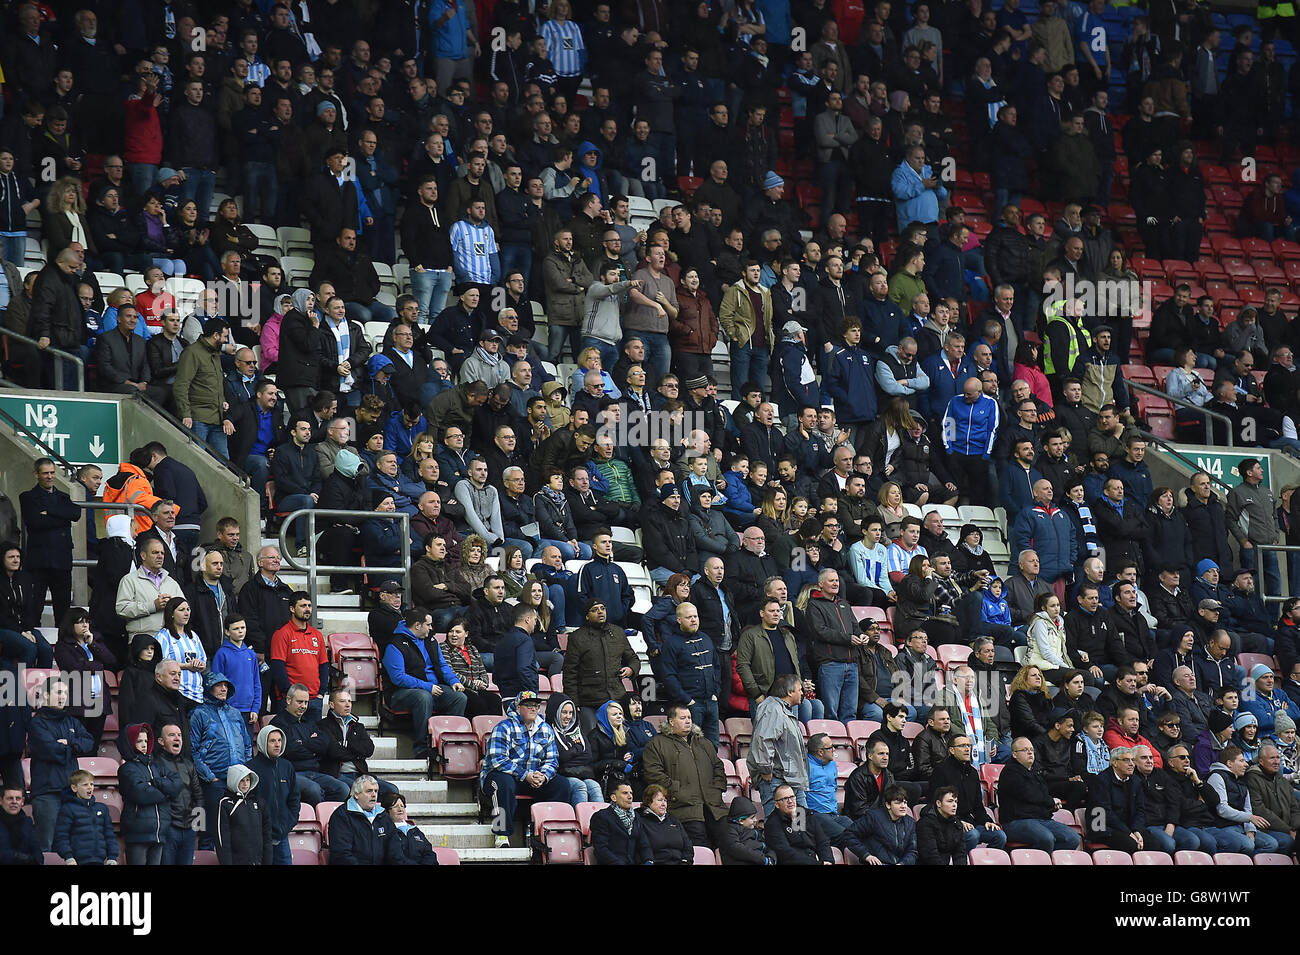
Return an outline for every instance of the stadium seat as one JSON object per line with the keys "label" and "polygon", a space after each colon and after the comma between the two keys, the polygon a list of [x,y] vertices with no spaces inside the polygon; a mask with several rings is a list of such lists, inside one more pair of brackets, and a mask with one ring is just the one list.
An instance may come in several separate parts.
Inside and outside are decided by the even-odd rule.
{"label": "stadium seat", "polygon": [[905,723],[901,732],[903,737],[910,741],[915,739],[925,729],[924,724],[910,721]]}
{"label": "stadium seat", "polygon": [[1052,865],[1051,856],[1045,851],[1036,849],[1018,848],[1010,851],[1012,865]]}
{"label": "stadium seat", "polygon": [[485,751],[488,738],[498,722],[503,721],[504,717],[495,715],[481,715],[473,718],[472,724],[475,735],[479,742],[481,752]]}
{"label": "stadium seat", "polygon": [[854,745],[855,757],[859,762],[865,761],[865,745],[868,738],[879,729],[881,724],[875,721],[859,720],[854,720],[846,724],[846,729]]}
{"label": "stadium seat", "polygon": [[439,865],[453,865],[458,866],[461,864],[459,855],[456,849],[449,847],[433,847],[433,850],[438,859]]}
{"label": "stadium seat", "polygon": [[1253,858],[1253,864],[1257,866],[1265,865],[1268,866],[1289,866],[1295,864],[1291,857],[1280,853],[1258,853]]}
{"label": "stadium seat", "polygon": [[[215,866],[219,865],[219,860],[215,851],[207,850],[196,850],[194,855],[193,866]],[[61,860],[57,863],[51,863],[47,856],[55,854],[51,853],[47,855],[46,864],[61,864]],[[54,858],[58,859],[57,854]]]}
{"label": "stadium seat", "polygon": [[378,649],[369,634],[354,632],[337,632],[329,635],[327,639],[330,657],[336,667],[352,680],[353,695],[375,694],[379,692],[379,669],[380,665]]}
{"label": "stadium seat", "polygon": [[591,819],[596,813],[608,807],[608,803],[582,802],[575,807],[575,816],[584,839],[589,839]]}
{"label": "stadium seat", "polygon": [[287,837],[291,850],[296,851],[307,851],[315,855],[323,846],[322,834],[318,832],[292,832]]}
{"label": "stadium seat", "polygon": [[1263,665],[1275,671],[1281,670],[1278,664],[1273,657],[1267,654],[1253,653],[1243,653],[1238,654],[1237,663],[1247,674],[1256,665]]}
{"label": "stadium seat", "polygon": [[697,866],[710,866],[718,864],[712,849],[702,846],[694,846],[694,864]]}
{"label": "stadium seat", "polygon": [[1007,866],[1012,864],[1010,856],[1004,850],[981,846],[970,851],[969,856],[970,865],[984,865]]}
{"label": "stadium seat", "polygon": [[118,762],[102,756],[77,758],[79,769],[91,772],[94,776],[94,785],[97,790],[101,788],[111,788],[115,789],[118,785]]}
{"label": "stadium seat", "polygon": [[1213,855],[1213,863],[1217,866],[1244,866],[1253,865],[1251,857],[1242,853],[1224,852],[1220,852]]}
{"label": "stadium seat", "polygon": [[940,665],[945,670],[955,669],[962,664],[969,658],[971,651],[969,647],[958,644],[947,644],[937,648]]}
{"label": "stadium seat", "polygon": [[1206,866],[1215,865],[1214,860],[1212,856],[1204,852],[1192,850],[1183,850],[1175,853],[1174,859],[1176,865]]}
{"label": "stadium seat", "polygon": [[1097,849],[1092,852],[1094,865],[1101,866],[1131,866],[1133,862],[1132,857],[1126,852],[1113,849]]}
{"label": "stadium seat", "polygon": [[1174,864],[1172,857],[1167,853],[1160,851],[1154,851],[1144,850],[1133,854],[1133,864],[1137,866],[1165,866]]}
{"label": "stadium seat", "polygon": [[321,864],[319,852],[296,848],[291,850],[292,861],[292,865],[297,866],[317,866]]}
{"label": "stadium seat", "polygon": [[328,839],[329,821],[334,811],[344,804],[337,801],[322,801],[316,807],[316,815],[322,831],[324,835],[323,842],[328,845]]}
{"label": "stadium seat", "polygon": [[479,774],[479,745],[472,725],[466,717],[443,715],[436,715],[429,718],[428,729],[432,746],[439,754],[441,775],[450,779],[475,779]]}
{"label": "stadium seat", "polygon": [[724,722],[729,739],[732,741],[732,750],[737,759],[743,758],[747,754],[752,738],[752,721],[747,718],[729,718]]}
{"label": "stadium seat", "polygon": [[582,852],[582,836],[573,808],[566,803],[552,802],[535,802],[529,807],[535,841],[542,851],[543,861],[549,864],[581,864]]}
{"label": "stadium seat", "polygon": [[1053,850],[1052,855],[1053,865],[1093,866],[1093,859],[1088,853],[1078,850]]}
{"label": "stadium seat", "polygon": [[853,742],[844,724],[836,720],[824,719],[822,720],[810,720],[806,725],[806,736],[810,738],[813,734],[822,733],[827,733],[835,747],[835,759],[852,760],[854,749]]}

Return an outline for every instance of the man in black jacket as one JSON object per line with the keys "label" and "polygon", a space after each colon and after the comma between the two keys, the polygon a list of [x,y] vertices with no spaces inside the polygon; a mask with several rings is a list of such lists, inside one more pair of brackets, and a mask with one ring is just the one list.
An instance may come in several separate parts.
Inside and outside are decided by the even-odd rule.
{"label": "man in black jacket", "polygon": [[414,333],[409,326],[404,324],[393,327],[392,344],[381,353],[391,362],[391,388],[402,405],[412,403],[427,404],[435,394],[434,386],[429,382],[429,366],[425,359],[415,347]]}
{"label": "man in black jacket", "polygon": [[505,587],[504,578],[497,574],[487,576],[483,587],[472,593],[472,603],[466,615],[470,628],[471,641],[484,657],[484,666],[491,670],[493,661],[492,655],[498,640],[513,627],[512,608],[505,604]]}
{"label": "man in black jacket", "polygon": [[979,775],[972,762],[972,737],[959,733],[951,739],[948,749],[949,756],[935,766],[930,778],[931,793],[935,796],[941,787],[954,787],[958,792],[958,816],[965,834],[965,847],[968,852],[983,843],[997,849],[1005,848],[1007,836],[992,819],[983,805]]}
{"label": "man in black jacket", "polygon": [[395,309],[375,300],[380,287],[378,275],[368,252],[358,248],[356,227],[345,226],[337,234],[334,243],[318,251],[313,270],[309,280],[311,286],[318,288],[323,281],[332,283],[338,296],[345,301],[348,320],[364,323],[372,320],[392,322],[396,316]]}
{"label": "man in black jacket", "polygon": [[642,519],[643,543],[651,578],[662,586],[675,572],[692,575],[696,572],[698,559],[694,538],[690,530],[688,517],[682,505],[682,497],[676,485],[670,482],[661,486],[658,491],[658,503],[647,502]]}
{"label": "man in black jacket", "polygon": [[355,229],[360,225],[358,195],[355,182],[343,174],[347,157],[346,150],[337,145],[328,149],[322,159],[325,169],[309,179],[304,187],[301,202],[302,213],[306,217],[311,233],[311,240],[319,255],[333,243],[345,227]]}
{"label": "man in black jacket", "polygon": [[[276,485],[276,506],[278,511],[285,513],[304,508],[313,508],[319,499],[321,484],[319,459],[314,449],[308,446],[312,439],[312,426],[309,421],[300,419],[294,422],[289,440],[277,448],[272,464],[271,473]],[[299,518],[294,529],[299,557],[306,557],[307,521]]]}
{"label": "man in black jacket", "polygon": [[834,858],[830,841],[817,815],[798,809],[794,790],[789,785],[780,785],[774,793],[775,812],[766,821],[764,832],[768,848],[775,853],[778,865],[834,865]]}
{"label": "man in black jacket", "polygon": [[765,533],[760,527],[752,526],[742,532],[741,549],[727,556],[726,564],[725,587],[735,605],[740,626],[748,626],[757,622],[759,603],[763,596],[764,583],[770,578],[781,575],[781,570],[775,559],[766,549]]}
{"label": "man in black jacket", "polygon": [[248,645],[263,658],[268,654],[271,635],[291,619],[290,602],[293,591],[286,583],[278,578],[281,562],[279,550],[274,546],[265,546],[258,551],[255,571],[239,591],[236,610],[246,618]]}
{"label": "man in black jacket", "polygon": [[301,799],[296,780],[296,771],[291,761],[283,756],[286,745],[287,734],[279,726],[267,725],[257,734],[255,755],[246,764],[258,777],[258,792],[262,800],[263,810],[271,814],[273,851],[276,865],[292,865],[292,857],[288,837],[298,821]]}
{"label": "man in black jacket", "polygon": [[71,525],[81,519],[81,510],[66,493],[55,486],[57,471],[54,461],[42,456],[35,462],[34,471],[37,485],[19,495],[22,523],[26,533],[25,569],[34,577],[34,597],[38,604],[44,605],[46,593],[50,593],[56,622],[62,621],[71,603],[73,543]]}
{"label": "man in black jacket", "polygon": [[1138,605],[1136,586],[1126,581],[1122,581],[1113,586],[1115,605],[1109,611],[1114,625],[1107,646],[1107,657],[1117,666],[1141,660],[1153,665],[1157,650],[1156,641]]}
{"label": "man in black jacket", "polygon": [[1226,526],[1226,517],[1223,505],[1214,491],[1211,477],[1207,472],[1197,471],[1192,475],[1185,493],[1186,503],[1182,510],[1192,543],[1193,561],[1197,563],[1203,559],[1214,560],[1221,569],[1234,566]]}
{"label": "man in black jacket", "polygon": [[224,573],[224,557],[220,551],[210,549],[203,555],[201,573],[184,589],[191,608],[191,628],[199,637],[210,661],[222,643],[224,638],[224,621],[227,615],[234,612],[235,596]]}
{"label": "man in black jacket", "polygon": [[418,202],[409,204],[404,213],[400,228],[403,249],[410,262],[412,290],[418,302],[418,320],[421,326],[427,326],[432,315],[439,313],[453,282],[452,253],[449,235],[449,224],[441,222],[437,180],[432,174],[420,178],[416,191]]}
{"label": "man in black jacket", "polygon": [[1074,850],[1080,846],[1080,836],[1068,826],[1053,819],[1053,813],[1063,807],[1063,802],[1050,794],[1046,781],[1034,771],[1035,748],[1027,737],[1017,737],[1012,744],[1012,758],[999,775],[998,784],[999,817],[1008,840],[1026,843],[1029,847],[1051,852],[1057,849]]}
{"label": "man in black jacket", "polygon": [[[137,698],[132,711],[122,711],[119,716],[122,726],[143,722],[149,724],[155,734],[159,734],[164,724],[173,723],[181,727],[183,740],[183,753],[187,756],[191,755],[189,713],[194,704],[180,693],[181,677],[180,663],[175,660],[161,660],[155,666],[155,682]],[[125,739],[118,739],[119,751],[127,751],[130,747]]]}
{"label": "man in black jacket", "polygon": [[100,335],[96,342],[95,357],[102,391],[123,394],[148,393],[157,400],[164,401],[168,396],[150,388],[151,377],[145,340],[134,333],[140,316],[132,304],[122,304],[118,311],[118,323],[116,327]]}
{"label": "man in black jacket", "polygon": [[[369,774],[367,760],[373,756],[374,744],[360,720],[352,714],[352,695],[347,689],[335,688],[329,694],[329,710],[317,724],[317,729],[326,739],[326,747],[321,759],[321,770],[353,787],[355,796],[355,782],[362,776]],[[384,780],[378,780],[380,794],[399,792],[396,787]]]}
{"label": "man in black jacket", "polygon": [[1146,821],[1144,792],[1140,783],[1134,776],[1136,762],[1133,748],[1118,747],[1110,751],[1110,768],[1090,778],[1085,818],[1086,832],[1091,840],[1103,843],[1108,847],[1132,854],[1144,848]]}
{"label": "man in black jacket", "polygon": [[321,732],[317,721],[304,720],[311,699],[307,687],[295,683],[286,693],[284,709],[273,717],[271,724],[284,732],[283,756],[294,766],[296,790],[302,801],[314,806],[323,801],[345,801],[348,797],[348,785],[339,779],[320,771],[321,759],[325,754],[329,744],[327,737]]}
{"label": "man in black jacket", "polygon": [[278,388],[275,382],[264,380],[258,384],[255,397],[247,401],[234,404],[229,413],[229,419],[235,428],[228,441],[231,462],[249,475],[252,487],[258,491],[260,499],[265,507],[265,487],[270,474],[269,451],[284,444],[289,438],[277,410]]}
{"label": "man in black jacket", "polygon": [[[81,263],[79,255],[70,248],[61,251],[56,258],[41,270],[35,283],[29,315],[29,335],[38,340],[38,348],[42,349],[52,346],[76,354],[86,339],[83,312],[78,295],[79,278],[76,273]],[[45,355],[42,371],[42,384],[51,388],[54,383],[54,357]],[[63,364],[63,388],[73,387],[74,380],[70,375],[73,365]],[[11,296],[20,295],[21,291],[10,287]]]}

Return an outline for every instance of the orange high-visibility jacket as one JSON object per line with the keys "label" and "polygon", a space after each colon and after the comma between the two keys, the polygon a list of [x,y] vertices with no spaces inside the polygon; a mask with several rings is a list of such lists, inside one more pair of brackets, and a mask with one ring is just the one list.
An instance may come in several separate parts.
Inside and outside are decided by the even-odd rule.
{"label": "orange high-visibility jacket", "polygon": [[150,481],[142,470],[128,463],[121,463],[117,474],[105,482],[102,493],[102,500],[106,503],[133,503],[144,509],[135,511],[134,531],[137,536],[151,528],[153,524],[149,511],[160,499],[153,493]]}

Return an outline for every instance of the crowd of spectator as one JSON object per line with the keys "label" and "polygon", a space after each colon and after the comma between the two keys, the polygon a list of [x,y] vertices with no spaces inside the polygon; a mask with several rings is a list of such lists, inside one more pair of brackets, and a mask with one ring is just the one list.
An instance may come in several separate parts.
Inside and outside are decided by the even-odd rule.
{"label": "crowd of spectator", "polygon": [[[1264,166],[1225,228],[1286,258],[1300,201],[1280,172],[1294,15],[1225,28],[1201,6],[969,3],[571,2],[226,3],[10,4],[0,45],[0,317],[11,332],[3,373],[27,388],[71,387],[81,358],[90,390],[146,397],[251,481],[268,528],[300,509],[343,509],[313,544],[301,517],[290,527],[297,558],[366,572],[330,572],[330,591],[364,595],[384,677],[383,705],[412,715],[414,755],[433,758],[430,715],[505,716],[487,741],[479,788],[498,815],[512,821],[518,794],[610,805],[591,826],[598,862],[680,863],[705,844],[735,863],[829,862],[834,845],[871,864],[962,863],[976,844],[1074,848],[1080,838],[1052,818],[1057,808],[1088,809],[1086,839],[1120,849],[1294,851],[1300,694],[1300,598],[1273,613],[1258,596],[1300,593],[1300,565],[1262,547],[1300,541],[1295,487],[1274,492],[1257,457],[1227,486],[1201,471],[1178,489],[1152,479],[1143,381],[1177,401],[1174,424],[1188,438],[1300,453],[1294,298],[1280,280],[1233,314],[1183,280],[1144,305],[1148,262],[1198,260],[1215,230],[1203,164]],[[128,861],[154,864],[192,857],[195,809],[211,821],[198,835],[228,863],[285,863],[299,802],[346,801],[336,818],[343,860],[430,862],[397,787],[367,771],[374,747],[329,659],[309,595],[283,582],[278,548],[243,549],[264,531],[213,513],[197,476],[155,440],[132,451],[113,475],[81,467],[86,497],[145,508],[97,526],[59,489],[50,458],[0,526],[0,655],[8,666],[59,667],[35,714],[15,705],[1,751],[6,833],[21,833],[9,796],[31,751],[35,835],[14,843],[15,862],[51,849],[79,863],[117,857],[76,761],[104,741],[107,672],[118,673]],[[717,748],[728,716],[751,718],[753,797],[731,799]],[[799,723],[877,721],[838,804],[834,746]],[[71,607],[74,534],[94,557],[89,608]],[[1006,527],[953,522],[955,505],[1002,506]],[[995,823],[978,778],[984,765],[1004,766]],[[262,226],[306,230],[300,245],[267,244]],[[960,643],[971,657],[941,674],[936,650]],[[60,634],[53,648],[37,630],[48,596]],[[983,544],[1004,530],[1009,565]]]}

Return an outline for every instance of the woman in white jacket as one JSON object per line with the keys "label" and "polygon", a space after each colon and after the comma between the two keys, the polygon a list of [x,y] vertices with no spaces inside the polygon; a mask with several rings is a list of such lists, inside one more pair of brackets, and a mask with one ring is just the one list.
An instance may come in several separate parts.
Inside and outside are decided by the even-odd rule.
{"label": "woman in white jacket", "polygon": [[1028,653],[1027,664],[1040,667],[1048,681],[1055,682],[1062,671],[1075,668],[1067,653],[1063,616],[1060,612],[1060,601],[1054,592],[1038,595],[1034,604],[1035,612],[1030,619],[1028,630]]}

